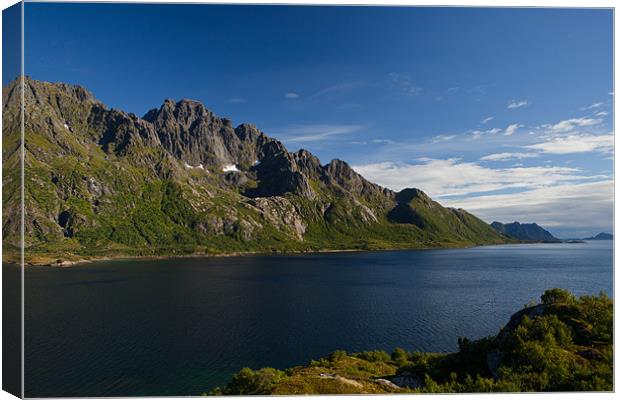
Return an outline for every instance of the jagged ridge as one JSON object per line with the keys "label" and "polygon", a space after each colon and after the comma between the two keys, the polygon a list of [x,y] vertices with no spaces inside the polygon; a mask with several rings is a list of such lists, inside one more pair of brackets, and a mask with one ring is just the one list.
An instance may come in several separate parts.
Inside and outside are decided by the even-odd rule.
{"label": "jagged ridge", "polygon": [[[25,78],[26,243],[30,253],[48,257],[70,258],[78,255],[212,253],[236,251],[298,251],[328,249],[367,249],[470,245],[503,242],[506,238],[466,211],[445,208],[418,189],[406,189],[397,193],[368,181],[339,159],[324,165],[306,149],[290,153],[282,144],[248,123],[234,127],[229,119],[218,117],[201,103],[191,100],[165,100],[161,107],[149,111],[142,117],[106,107],[84,88],[60,83],[48,83]],[[10,248],[18,243],[18,190],[19,85],[15,82],[3,89],[4,141],[3,151],[5,182],[4,210],[4,242]]]}

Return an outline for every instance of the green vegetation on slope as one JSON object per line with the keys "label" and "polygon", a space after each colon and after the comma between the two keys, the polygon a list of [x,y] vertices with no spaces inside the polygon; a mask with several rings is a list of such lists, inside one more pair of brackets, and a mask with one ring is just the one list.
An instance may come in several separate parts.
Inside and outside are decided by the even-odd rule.
{"label": "green vegetation on slope", "polygon": [[496,336],[473,340],[458,338],[459,350],[450,354],[410,352],[398,348],[390,355],[383,351],[372,351],[350,354],[338,350],[328,357],[282,371],[271,368],[255,370],[245,368],[235,375],[226,387],[213,389],[209,394],[216,395],[331,394],[392,393],[447,393],[502,392],[585,391],[613,391],[613,301],[603,293],[598,296],[583,296],[578,299],[563,289],[550,289],[541,296],[542,304],[526,307],[512,316],[510,322]]}
{"label": "green vegetation on slope", "polygon": [[[25,130],[25,181],[24,186],[26,263],[45,264],[96,257],[274,252],[358,249],[362,250],[451,247],[504,243],[510,240],[467,211],[445,208],[417,189],[407,189],[397,193],[367,181],[343,161],[334,160],[324,165],[308,151],[289,152],[282,144],[249,124],[233,127],[230,120],[217,117],[198,102],[187,100],[177,102],[166,100],[160,108],[151,110],[142,118],[106,107],[82,87],[24,79]],[[5,177],[3,203],[3,238],[5,262],[18,259],[17,247],[20,243],[20,154],[19,150],[21,97],[15,82],[3,89],[3,173]]]}

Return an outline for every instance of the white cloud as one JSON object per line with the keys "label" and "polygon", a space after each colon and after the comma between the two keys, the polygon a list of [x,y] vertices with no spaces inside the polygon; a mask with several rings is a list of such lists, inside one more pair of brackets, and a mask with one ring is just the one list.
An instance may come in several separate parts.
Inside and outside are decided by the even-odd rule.
{"label": "white cloud", "polygon": [[454,196],[462,196],[471,194],[518,188],[523,189],[530,189],[552,185],[562,182],[572,182],[594,178],[581,175],[579,169],[575,168],[547,166],[508,168],[502,168],[498,169],[486,167],[474,162],[462,162],[457,159],[425,159],[421,164],[415,164],[386,162],[353,166],[353,168],[368,179],[379,184],[395,190],[400,190],[407,187],[417,187],[438,198]]}
{"label": "white cloud", "polygon": [[494,117],[492,116],[485,118],[481,121],[481,124],[486,124],[494,119]]}
{"label": "white cloud", "polygon": [[457,137],[455,136],[457,135],[449,135],[441,134],[432,138],[431,141],[433,143],[437,143],[449,141]]}
{"label": "white cloud", "polygon": [[522,125],[518,124],[510,124],[505,130],[503,134],[506,136],[510,136],[514,134],[516,132],[518,128],[522,127]]}
{"label": "white cloud", "polygon": [[[543,187],[527,191],[515,193],[474,196],[463,199],[453,199],[443,201],[444,205],[463,208],[488,222],[496,221],[508,222],[516,220],[523,222],[535,222],[546,228],[556,231],[569,232],[565,234],[581,237],[603,231],[610,231],[613,227],[613,180],[606,179],[594,182],[570,183],[547,187]],[[581,232],[577,234],[572,232]]]}
{"label": "white cloud", "polygon": [[484,130],[473,130],[469,132],[471,139],[476,140],[480,139],[486,136],[491,136],[496,135],[503,132],[503,135],[510,136],[514,134],[519,128],[523,127],[523,125],[517,124],[511,124],[504,130],[499,128],[495,128]]}
{"label": "white cloud", "polygon": [[[485,167],[473,162],[462,162],[456,159],[441,160],[437,159],[421,159],[419,164],[393,163],[389,162],[354,166],[354,169],[370,180],[396,190],[408,187],[416,187],[422,189],[445,206],[463,208],[490,223],[495,220],[506,222],[517,220],[524,222],[536,222],[544,227],[563,232],[585,231],[589,234],[611,230],[613,205],[613,181],[607,175],[584,176],[578,168],[556,167],[552,166],[526,167],[515,166],[510,168],[494,169]],[[572,237],[587,236],[583,234]]]}
{"label": "white cloud", "polygon": [[520,160],[526,158],[534,158],[540,155],[536,153],[521,153],[517,152],[513,153],[509,152],[504,152],[502,153],[497,153],[484,156],[479,159],[482,161],[506,161],[515,159]]}
{"label": "white cloud", "polygon": [[603,120],[598,118],[592,118],[582,117],[580,118],[575,118],[564,120],[552,125],[543,125],[543,127],[554,133],[568,132],[580,127],[592,126],[597,125],[603,122]]}
{"label": "white cloud", "polygon": [[530,104],[528,100],[511,100],[508,105],[507,108],[510,109],[515,109],[519,108],[524,107]]}
{"label": "white cloud", "polygon": [[284,138],[282,140],[286,142],[313,142],[320,141],[334,137],[348,134],[359,130],[363,128],[363,126],[357,125],[319,125],[300,125],[280,130],[280,131],[273,136]]}
{"label": "white cloud", "polygon": [[491,128],[493,129],[483,130],[474,130],[469,132],[471,136],[471,139],[476,140],[480,139],[484,136],[492,135],[496,135],[497,133],[501,132],[501,129],[497,128]]}
{"label": "white cloud", "polygon": [[596,102],[598,103],[594,103],[588,106],[584,107],[581,108],[582,111],[598,108],[602,107],[605,104],[602,102]]}
{"label": "white cloud", "polygon": [[581,153],[597,151],[606,153],[613,151],[614,135],[611,133],[599,135],[583,134],[575,134],[559,136],[554,137],[545,142],[524,146],[526,148],[537,150],[543,153],[552,154],[562,154]]}
{"label": "white cloud", "polygon": [[609,113],[605,111],[601,111],[596,113],[595,112],[595,116],[605,116],[609,114]]}
{"label": "white cloud", "polygon": [[288,92],[286,93],[285,93],[284,97],[288,99],[296,99],[300,97],[301,96],[297,93],[293,92]]}

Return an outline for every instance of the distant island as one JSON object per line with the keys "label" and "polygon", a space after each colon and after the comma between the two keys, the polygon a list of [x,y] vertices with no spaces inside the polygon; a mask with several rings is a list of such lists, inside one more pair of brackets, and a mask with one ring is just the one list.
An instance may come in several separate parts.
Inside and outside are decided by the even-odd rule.
{"label": "distant island", "polygon": [[584,238],[583,240],[613,240],[613,234],[601,232],[602,233],[600,233],[593,237]]}
{"label": "distant island", "polygon": [[397,347],[391,355],[381,350],[348,354],[343,351],[336,351],[328,357],[311,361],[306,365],[289,368],[284,371],[271,368],[255,370],[245,368],[233,376],[227,387],[211,390],[210,395],[271,395],[338,394],[438,393],[511,392],[581,391],[613,391],[613,301],[603,293],[598,296],[583,296],[578,299],[563,289],[550,289],[542,295],[540,304],[527,305],[512,316],[506,326],[495,336],[474,340],[458,338],[459,351],[450,354],[411,352]]}
{"label": "distant island", "polygon": [[[205,255],[252,253],[457,247],[505,243],[513,241],[464,209],[443,207],[419,189],[409,188],[396,192],[368,181],[342,160],[335,159],[325,164],[307,150],[289,152],[282,143],[249,124],[233,125],[230,119],[218,117],[201,103],[193,100],[167,100],[141,117],[105,106],[83,87],[61,83],[42,82],[26,77],[24,86],[26,171],[25,204],[28,216],[25,220],[26,263],[59,265],[87,259],[104,257]],[[3,88],[3,173],[4,261],[18,260],[20,240],[20,117],[21,92],[18,80]]]}
{"label": "distant island", "polygon": [[520,223],[516,221],[511,223],[506,223],[506,224],[495,221],[491,223],[491,226],[498,232],[506,235],[511,238],[523,241],[546,242],[551,242],[558,243],[562,241],[555,237],[549,232],[537,224],[535,223]]}

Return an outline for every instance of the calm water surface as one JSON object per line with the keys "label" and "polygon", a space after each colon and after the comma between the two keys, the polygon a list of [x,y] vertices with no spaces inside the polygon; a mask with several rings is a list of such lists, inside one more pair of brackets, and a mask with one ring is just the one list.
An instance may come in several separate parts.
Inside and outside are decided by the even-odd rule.
{"label": "calm water surface", "polygon": [[243,366],[284,368],[324,356],[337,349],[352,351],[401,347],[412,350],[433,351],[456,351],[458,336],[474,338],[495,334],[515,311],[550,287],[568,288],[576,294],[597,294],[601,289],[612,296],[613,244],[610,240],[578,244],[546,244],[491,246],[467,249],[193,259],[100,262],[63,269],[30,267],[26,272],[26,339],[26,396],[66,396],[196,395],[227,382],[231,375]]}

